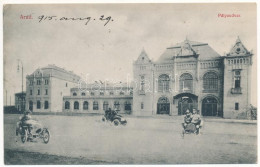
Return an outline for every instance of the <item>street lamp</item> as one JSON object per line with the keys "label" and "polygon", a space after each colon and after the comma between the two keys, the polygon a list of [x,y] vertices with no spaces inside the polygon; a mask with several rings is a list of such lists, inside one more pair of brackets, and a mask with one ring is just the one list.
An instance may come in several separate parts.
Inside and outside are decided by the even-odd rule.
{"label": "street lamp", "polygon": [[21,110],[23,113],[23,108],[24,110],[23,105],[24,101],[23,90],[23,64],[21,60],[19,58],[18,61],[17,72],[19,72],[20,68],[19,63],[21,65],[22,75],[22,99]]}

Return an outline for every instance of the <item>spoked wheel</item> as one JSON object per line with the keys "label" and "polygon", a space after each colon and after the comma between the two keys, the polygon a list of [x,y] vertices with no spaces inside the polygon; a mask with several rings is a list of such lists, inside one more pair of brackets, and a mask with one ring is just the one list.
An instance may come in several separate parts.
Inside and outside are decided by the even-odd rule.
{"label": "spoked wheel", "polygon": [[43,141],[46,145],[48,143],[50,138],[50,134],[48,130],[47,129],[42,132],[43,134],[42,133]]}
{"label": "spoked wheel", "polygon": [[120,124],[119,120],[117,119],[116,118],[113,122],[114,125],[117,126]]}
{"label": "spoked wheel", "polygon": [[25,143],[27,141],[28,137],[28,130],[24,129],[26,130],[23,130],[23,135],[22,133],[21,139],[22,143]]}

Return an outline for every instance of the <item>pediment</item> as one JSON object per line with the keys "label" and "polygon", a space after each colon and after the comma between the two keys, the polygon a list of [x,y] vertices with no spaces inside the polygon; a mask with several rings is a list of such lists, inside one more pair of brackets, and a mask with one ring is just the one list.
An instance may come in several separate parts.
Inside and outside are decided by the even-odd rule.
{"label": "pediment", "polygon": [[248,51],[239,38],[240,37],[238,37],[235,44],[230,51],[231,52],[227,55],[230,56],[243,56],[248,54],[249,53]]}

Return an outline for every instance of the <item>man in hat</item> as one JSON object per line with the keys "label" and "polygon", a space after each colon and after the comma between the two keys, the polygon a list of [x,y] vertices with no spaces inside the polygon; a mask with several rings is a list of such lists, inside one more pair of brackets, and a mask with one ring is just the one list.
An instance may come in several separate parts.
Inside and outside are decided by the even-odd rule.
{"label": "man in hat", "polygon": [[190,109],[187,109],[185,114],[183,126],[185,129],[189,123],[190,124],[192,120],[192,115],[189,110]]}
{"label": "man in hat", "polygon": [[[27,111],[25,111],[23,116],[19,118],[21,119],[19,120],[21,121],[17,122],[16,129],[16,136],[18,136],[18,134],[19,130],[22,125],[26,125],[26,121],[31,120],[31,111],[29,110]],[[30,128],[29,131],[30,133]]]}

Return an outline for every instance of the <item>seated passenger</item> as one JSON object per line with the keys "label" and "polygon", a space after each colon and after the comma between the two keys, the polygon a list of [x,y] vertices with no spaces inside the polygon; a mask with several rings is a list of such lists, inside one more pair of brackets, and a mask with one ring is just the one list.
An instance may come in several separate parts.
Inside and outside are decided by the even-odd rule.
{"label": "seated passenger", "polygon": [[196,109],[193,109],[192,121],[190,122],[196,125],[200,124],[201,123],[201,119],[199,114],[198,114]]}
{"label": "seated passenger", "polygon": [[192,120],[191,114],[189,110],[187,108],[186,113],[184,119],[183,127],[186,128],[188,124],[190,124]]}

